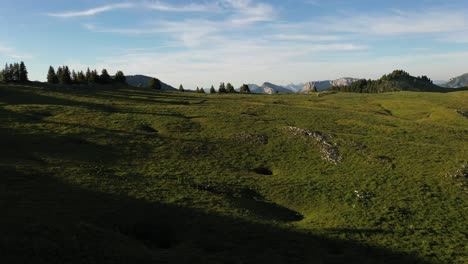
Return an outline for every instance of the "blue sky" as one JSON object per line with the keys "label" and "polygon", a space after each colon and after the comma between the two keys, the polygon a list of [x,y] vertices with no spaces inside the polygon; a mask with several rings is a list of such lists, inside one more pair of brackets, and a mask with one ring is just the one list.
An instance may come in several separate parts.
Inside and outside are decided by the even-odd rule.
{"label": "blue sky", "polygon": [[143,74],[155,76],[176,87],[181,83],[188,87],[217,85],[220,81],[231,82],[237,86],[243,83],[261,83],[265,81],[282,84],[331,79],[343,77],[376,78],[395,69],[404,69],[415,75],[426,75],[436,80],[445,80],[468,72],[468,0],[439,1],[435,0],[404,1],[398,0],[274,0],[270,1],[258,0],[160,0],[81,0],[73,1],[51,0],[2,0],[0,10],[0,63],[24,60],[30,72],[30,80],[44,80],[49,66],[67,65],[81,71],[88,66],[99,69],[106,68],[112,73],[121,69],[127,74]]}

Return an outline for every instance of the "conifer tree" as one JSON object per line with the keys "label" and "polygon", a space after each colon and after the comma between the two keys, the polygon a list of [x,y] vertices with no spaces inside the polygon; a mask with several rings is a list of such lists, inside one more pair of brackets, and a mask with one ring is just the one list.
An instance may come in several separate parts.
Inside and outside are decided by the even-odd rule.
{"label": "conifer tree", "polygon": [[227,93],[226,88],[224,83],[220,83],[220,85],[218,91],[220,93],[226,93],[226,91]]}
{"label": "conifer tree", "polygon": [[200,88],[199,92],[205,94],[204,88]]}
{"label": "conifer tree", "polygon": [[91,72],[89,67],[88,66],[86,73],[85,78],[87,82],[91,82]]}
{"label": "conifer tree", "polygon": [[54,84],[58,83],[58,79],[54,69],[51,65],[49,68],[49,70],[47,76],[47,82],[50,84]]}
{"label": "conifer tree", "polygon": [[10,64],[11,77],[11,81],[19,81],[19,64],[17,63],[13,63],[15,64]]}
{"label": "conifer tree", "polygon": [[96,70],[92,70],[90,73],[89,80],[88,78],[88,83],[95,84],[95,83],[99,83],[99,76]]}
{"label": "conifer tree", "polygon": [[76,72],[74,71],[76,70],[73,70],[71,76],[72,83],[77,84],[78,82],[78,77]]}
{"label": "conifer tree", "polygon": [[21,61],[21,63],[19,65],[18,75],[20,83],[21,82],[28,82],[28,72],[26,67],[23,61]]}
{"label": "conifer tree", "polygon": [[210,89],[210,93],[213,94],[217,93],[216,92],[216,91],[213,85],[212,85]]}
{"label": "conifer tree", "polygon": [[201,92],[200,91],[199,87],[197,85],[196,92],[197,93]]}
{"label": "conifer tree", "polygon": [[72,84],[71,73],[68,66],[63,66],[63,68],[61,76],[59,76],[58,75],[60,84],[68,85]]}
{"label": "conifer tree", "polygon": [[184,92],[185,91],[182,84],[181,83],[178,90],[181,92]]}
{"label": "conifer tree", "polygon": [[9,82],[12,81],[12,70],[8,64],[6,62],[5,67],[3,71],[3,79],[5,82]]}
{"label": "conifer tree", "polygon": [[61,66],[59,66],[57,70],[57,74],[56,74],[58,82],[58,83],[62,84],[63,77],[64,73],[63,67]]}
{"label": "conifer tree", "polygon": [[79,71],[77,75],[77,79],[78,83],[82,84],[86,82],[86,77],[84,73],[82,72],[84,71]]}

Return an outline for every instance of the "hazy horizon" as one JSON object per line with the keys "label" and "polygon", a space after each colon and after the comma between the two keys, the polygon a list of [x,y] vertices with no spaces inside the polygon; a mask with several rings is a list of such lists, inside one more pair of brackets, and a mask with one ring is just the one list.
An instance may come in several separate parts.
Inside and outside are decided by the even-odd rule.
{"label": "hazy horizon", "polygon": [[266,81],[281,85],[333,79],[344,77],[367,78],[377,78],[396,69],[402,69],[414,75],[426,75],[435,80],[446,80],[468,72],[468,3],[464,1],[384,1],[302,0],[274,1],[246,0],[168,1],[123,1],[85,0],[68,2],[54,0],[36,1],[19,0],[3,2],[0,12],[0,25],[3,35],[0,39],[0,63],[24,60],[28,66],[31,80],[45,80],[49,65],[67,65],[74,70],[83,70],[89,67],[99,69],[106,68],[113,75],[118,69],[129,75],[140,74],[154,76],[175,87],[182,83],[186,88],[215,86],[220,82],[231,82],[237,87],[243,83],[261,84]]}

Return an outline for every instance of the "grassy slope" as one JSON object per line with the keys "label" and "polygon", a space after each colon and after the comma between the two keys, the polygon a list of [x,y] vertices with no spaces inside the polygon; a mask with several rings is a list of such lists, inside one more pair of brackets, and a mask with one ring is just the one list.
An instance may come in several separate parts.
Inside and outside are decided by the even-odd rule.
{"label": "grassy slope", "polygon": [[[301,263],[314,260],[320,263],[364,262],[412,263],[416,262],[461,263],[466,261],[467,192],[465,179],[446,177],[468,161],[468,119],[455,111],[468,109],[468,92],[444,94],[420,93],[357,94],[341,93],[320,97],[309,95],[209,95],[174,93],[161,93],[129,87],[58,91],[22,86],[0,86],[0,207],[3,215],[0,221],[0,253],[11,263],[32,260],[36,263],[160,261],[230,263]],[[337,146],[344,160],[338,166],[321,160],[317,143],[302,137],[290,135],[282,129],[290,125],[326,133]],[[259,168],[270,169],[274,175],[261,175],[254,171]],[[356,198],[355,190],[366,194],[366,199]]]}

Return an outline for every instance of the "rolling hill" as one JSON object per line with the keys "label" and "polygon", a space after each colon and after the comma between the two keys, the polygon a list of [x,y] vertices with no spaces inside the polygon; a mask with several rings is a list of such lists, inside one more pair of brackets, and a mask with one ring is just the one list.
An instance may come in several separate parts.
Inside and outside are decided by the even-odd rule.
{"label": "rolling hill", "polygon": [[330,89],[337,91],[365,93],[377,93],[394,92],[405,91],[428,92],[447,92],[447,89],[441,87],[434,84],[427,76],[415,77],[404,71],[400,70],[396,70],[391,73],[377,80],[366,80],[364,79],[356,81],[346,86],[334,86]]}
{"label": "rolling hill", "polygon": [[468,73],[467,73],[460,76],[453,78],[448,82],[442,85],[443,87],[452,88],[457,88],[468,87]]}
{"label": "rolling hill", "polygon": [[0,250],[3,263],[370,263],[466,263],[466,240],[468,152],[468,92],[438,93],[405,92],[384,94],[326,93],[322,96],[283,94],[272,96],[254,96],[246,94],[202,94],[157,91],[131,86],[103,86],[62,89],[44,86],[0,84]]}
{"label": "rolling hill", "polygon": [[[148,83],[153,77],[142,75],[127,75],[126,78],[127,84],[128,84],[135,87],[146,87]],[[161,84],[162,90],[169,91],[177,91],[177,89],[161,81]]]}

